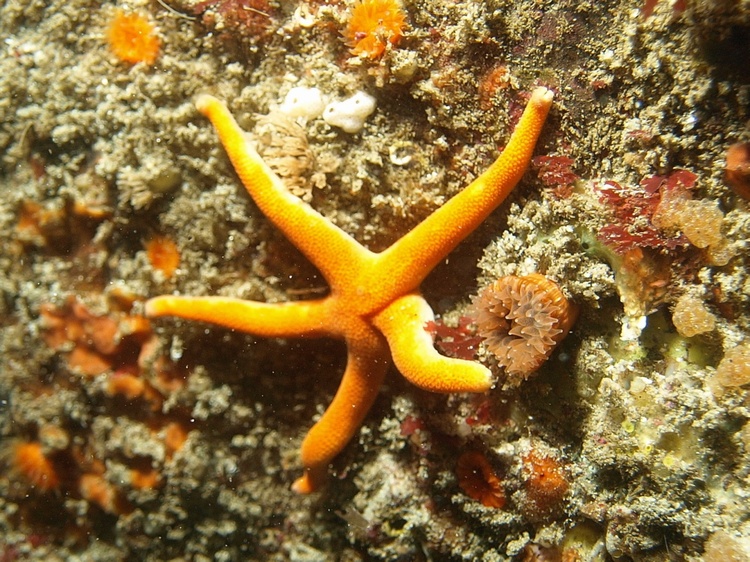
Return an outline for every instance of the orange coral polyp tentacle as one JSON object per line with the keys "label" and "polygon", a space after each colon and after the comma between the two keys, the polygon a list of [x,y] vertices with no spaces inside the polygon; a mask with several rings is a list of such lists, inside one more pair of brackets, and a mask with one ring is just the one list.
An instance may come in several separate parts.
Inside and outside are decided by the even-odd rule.
{"label": "orange coral polyp tentacle", "polygon": [[354,7],[347,27],[344,33],[347,43],[351,48],[351,54],[376,59],[382,56],[388,45],[396,45],[402,37],[406,23],[404,14],[397,0],[361,0]]}

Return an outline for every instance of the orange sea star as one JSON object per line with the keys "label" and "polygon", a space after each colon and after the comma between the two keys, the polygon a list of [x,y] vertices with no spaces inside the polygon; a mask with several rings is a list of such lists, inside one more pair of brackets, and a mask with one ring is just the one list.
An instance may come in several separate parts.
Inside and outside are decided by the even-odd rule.
{"label": "orange sea star", "polygon": [[330,294],[322,299],[294,302],[266,303],[219,297],[158,296],[145,303],[148,317],[173,316],[208,322],[265,337],[309,337],[328,336],[344,339],[348,350],[347,365],[338,390],[330,406],[304,439],[301,452],[304,474],[292,486],[299,494],[315,491],[325,479],[329,463],[353,437],[375,399],[391,358],[400,372],[415,385],[434,392],[484,392],[493,385],[490,371],[479,363],[442,356],[436,350],[424,324],[433,319],[433,312],[418,290],[424,278],[507,197],[525,172],[553,99],[552,91],[538,87],[532,94],[526,108],[504,151],[486,172],[383,252],[373,253],[291,193],[249,145],[244,134],[222,101],[204,94],[196,100],[197,109],[211,120],[244,186],[262,212],[314,263],[330,285]]}

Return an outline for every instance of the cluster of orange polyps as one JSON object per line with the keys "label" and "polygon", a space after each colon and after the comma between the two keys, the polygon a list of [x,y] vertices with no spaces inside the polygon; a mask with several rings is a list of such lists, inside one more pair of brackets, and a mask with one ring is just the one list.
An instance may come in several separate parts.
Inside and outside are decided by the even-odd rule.
{"label": "cluster of orange polyps", "polygon": [[126,372],[140,369],[156,343],[149,320],[142,316],[121,312],[100,315],[92,313],[78,298],[70,296],[62,306],[43,304],[40,311],[44,330],[43,337],[46,343],[53,349],[65,352],[68,366],[71,371],[86,376],[94,376],[119,369]]}
{"label": "cluster of orange polyps", "polygon": [[[118,481],[117,486],[108,478],[105,462],[94,457],[86,444],[73,439],[65,429],[56,425],[46,424],[39,428],[34,439],[13,439],[5,453],[10,469],[10,475],[13,479],[23,483],[40,494],[63,492],[65,496],[81,498],[111,514],[128,514],[134,509],[126,497],[122,485],[141,490],[155,488],[161,483],[161,476],[158,470],[144,462],[129,469],[129,482]],[[160,435],[164,440],[166,455],[168,460],[181,448],[187,438],[187,431],[179,422],[170,422],[162,428]]]}
{"label": "cluster of orange polyps", "polygon": [[[158,343],[147,318],[129,312],[136,298],[125,292],[114,290],[110,295],[110,306],[116,309],[104,314],[95,314],[76,297],[70,297],[60,306],[45,304],[41,306],[42,337],[49,346],[63,355],[69,372],[80,375],[80,384],[86,385],[95,377],[105,377],[104,391],[108,396],[129,401],[141,400],[142,409],[132,409],[134,417],[149,419],[149,427],[156,437],[163,442],[167,462],[182,447],[189,434],[182,421],[159,415],[165,396],[183,385],[183,379],[176,376],[168,360],[157,353]],[[126,487],[132,490],[152,489],[161,484],[162,476],[152,459],[147,457],[131,460],[128,466],[130,479],[115,484],[108,475],[105,460],[97,458],[85,429],[71,429],[64,420],[24,428],[25,437],[12,440],[4,454],[13,478],[41,494],[62,492],[67,496],[81,498],[109,513],[116,514],[129,513],[133,508],[125,494]],[[49,385],[39,384],[29,387],[41,399],[53,392]]]}

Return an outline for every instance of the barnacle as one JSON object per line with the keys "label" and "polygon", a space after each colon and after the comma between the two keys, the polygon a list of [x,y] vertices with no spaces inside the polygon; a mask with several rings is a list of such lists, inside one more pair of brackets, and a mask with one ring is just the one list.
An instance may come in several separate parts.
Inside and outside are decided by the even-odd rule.
{"label": "barnacle", "polygon": [[500,481],[484,455],[478,451],[472,450],[463,453],[458,459],[456,469],[459,486],[468,496],[480,502],[487,507],[502,508],[505,504],[505,494]]}
{"label": "barnacle", "polygon": [[139,62],[143,62],[150,65],[154,63],[158,55],[160,47],[160,41],[154,30],[153,25],[143,16],[139,14],[126,14],[121,10],[117,10],[110,23],[107,33],[108,44],[113,53],[122,61],[135,64]]}
{"label": "barnacle", "polygon": [[576,319],[578,308],[568,300],[554,282],[539,274],[532,274],[523,277],[505,276],[485,288],[473,302],[478,332],[485,340],[487,347],[495,356],[501,366],[505,368],[511,385],[517,385],[538,369],[569,331]]}
{"label": "barnacle", "polygon": [[401,39],[405,25],[405,17],[397,0],[361,0],[354,7],[347,27],[344,32],[344,36],[354,55],[375,59],[383,55],[388,44],[395,46]]}
{"label": "barnacle", "polygon": [[260,140],[259,147],[259,152],[262,157],[280,178],[290,192],[308,202],[312,199],[312,187],[325,188],[325,175],[321,173],[314,173],[315,165],[315,157],[309,146],[305,130],[291,117],[280,112],[275,111],[259,119],[256,132]]}

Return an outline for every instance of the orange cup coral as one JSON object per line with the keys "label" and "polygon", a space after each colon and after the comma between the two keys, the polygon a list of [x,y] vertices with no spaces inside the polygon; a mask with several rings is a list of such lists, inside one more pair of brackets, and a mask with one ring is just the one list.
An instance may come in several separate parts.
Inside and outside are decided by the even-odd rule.
{"label": "orange cup coral", "polygon": [[154,63],[159,53],[160,41],[156,34],[153,26],[144,16],[137,14],[126,14],[121,10],[117,10],[110,23],[107,33],[107,39],[111,50],[120,60],[133,64],[143,62],[150,65]]}
{"label": "orange cup coral", "polygon": [[477,451],[467,451],[460,456],[457,463],[456,470],[459,486],[471,498],[481,502],[485,507],[502,508],[505,504],[505,494],[500,480],[493,470],[485,456]]}
{"label": "orange cup coral", "polygon": [[489,286],[473,301],[478,332],[485,340],[487,347],[496,357],[500,365],[506,369],[509,385],[518,385],[543,364],[557,345],[567,334],[577,318],[578,308],[567,299],[555,283],[542,275],[536,273],[522,277],[504,276]]}
{"label": "orange cup coral", "polygon": [[78,485],[78,491],[85,500],[100,507],[106,512],[112,514],[120,514],[129,513],[133,510],[128,503],[124,499],[116,488],[101,475],[96,473],[85,473],[80,478]]}
{"label": "orange cup coral", "polygon": [[351,49],[352,54],[372,59],[376,59],[383,55],[388,44],[395,46],[402,37],[405,26],[405,16],[397,0],[360,0],[354,7],[347,27],[343,34],[347,44]]}
{"label": "orange cup coral", "polygon": [[12,471],[20,476],[30,484],[40,491],[45,492],[58,488],[60,485],[60,478],[56,469],[49,457],[44,453],[42,445],[39,442],[31,441],[29,442],[19,442],[14,445],[11,452]]}

